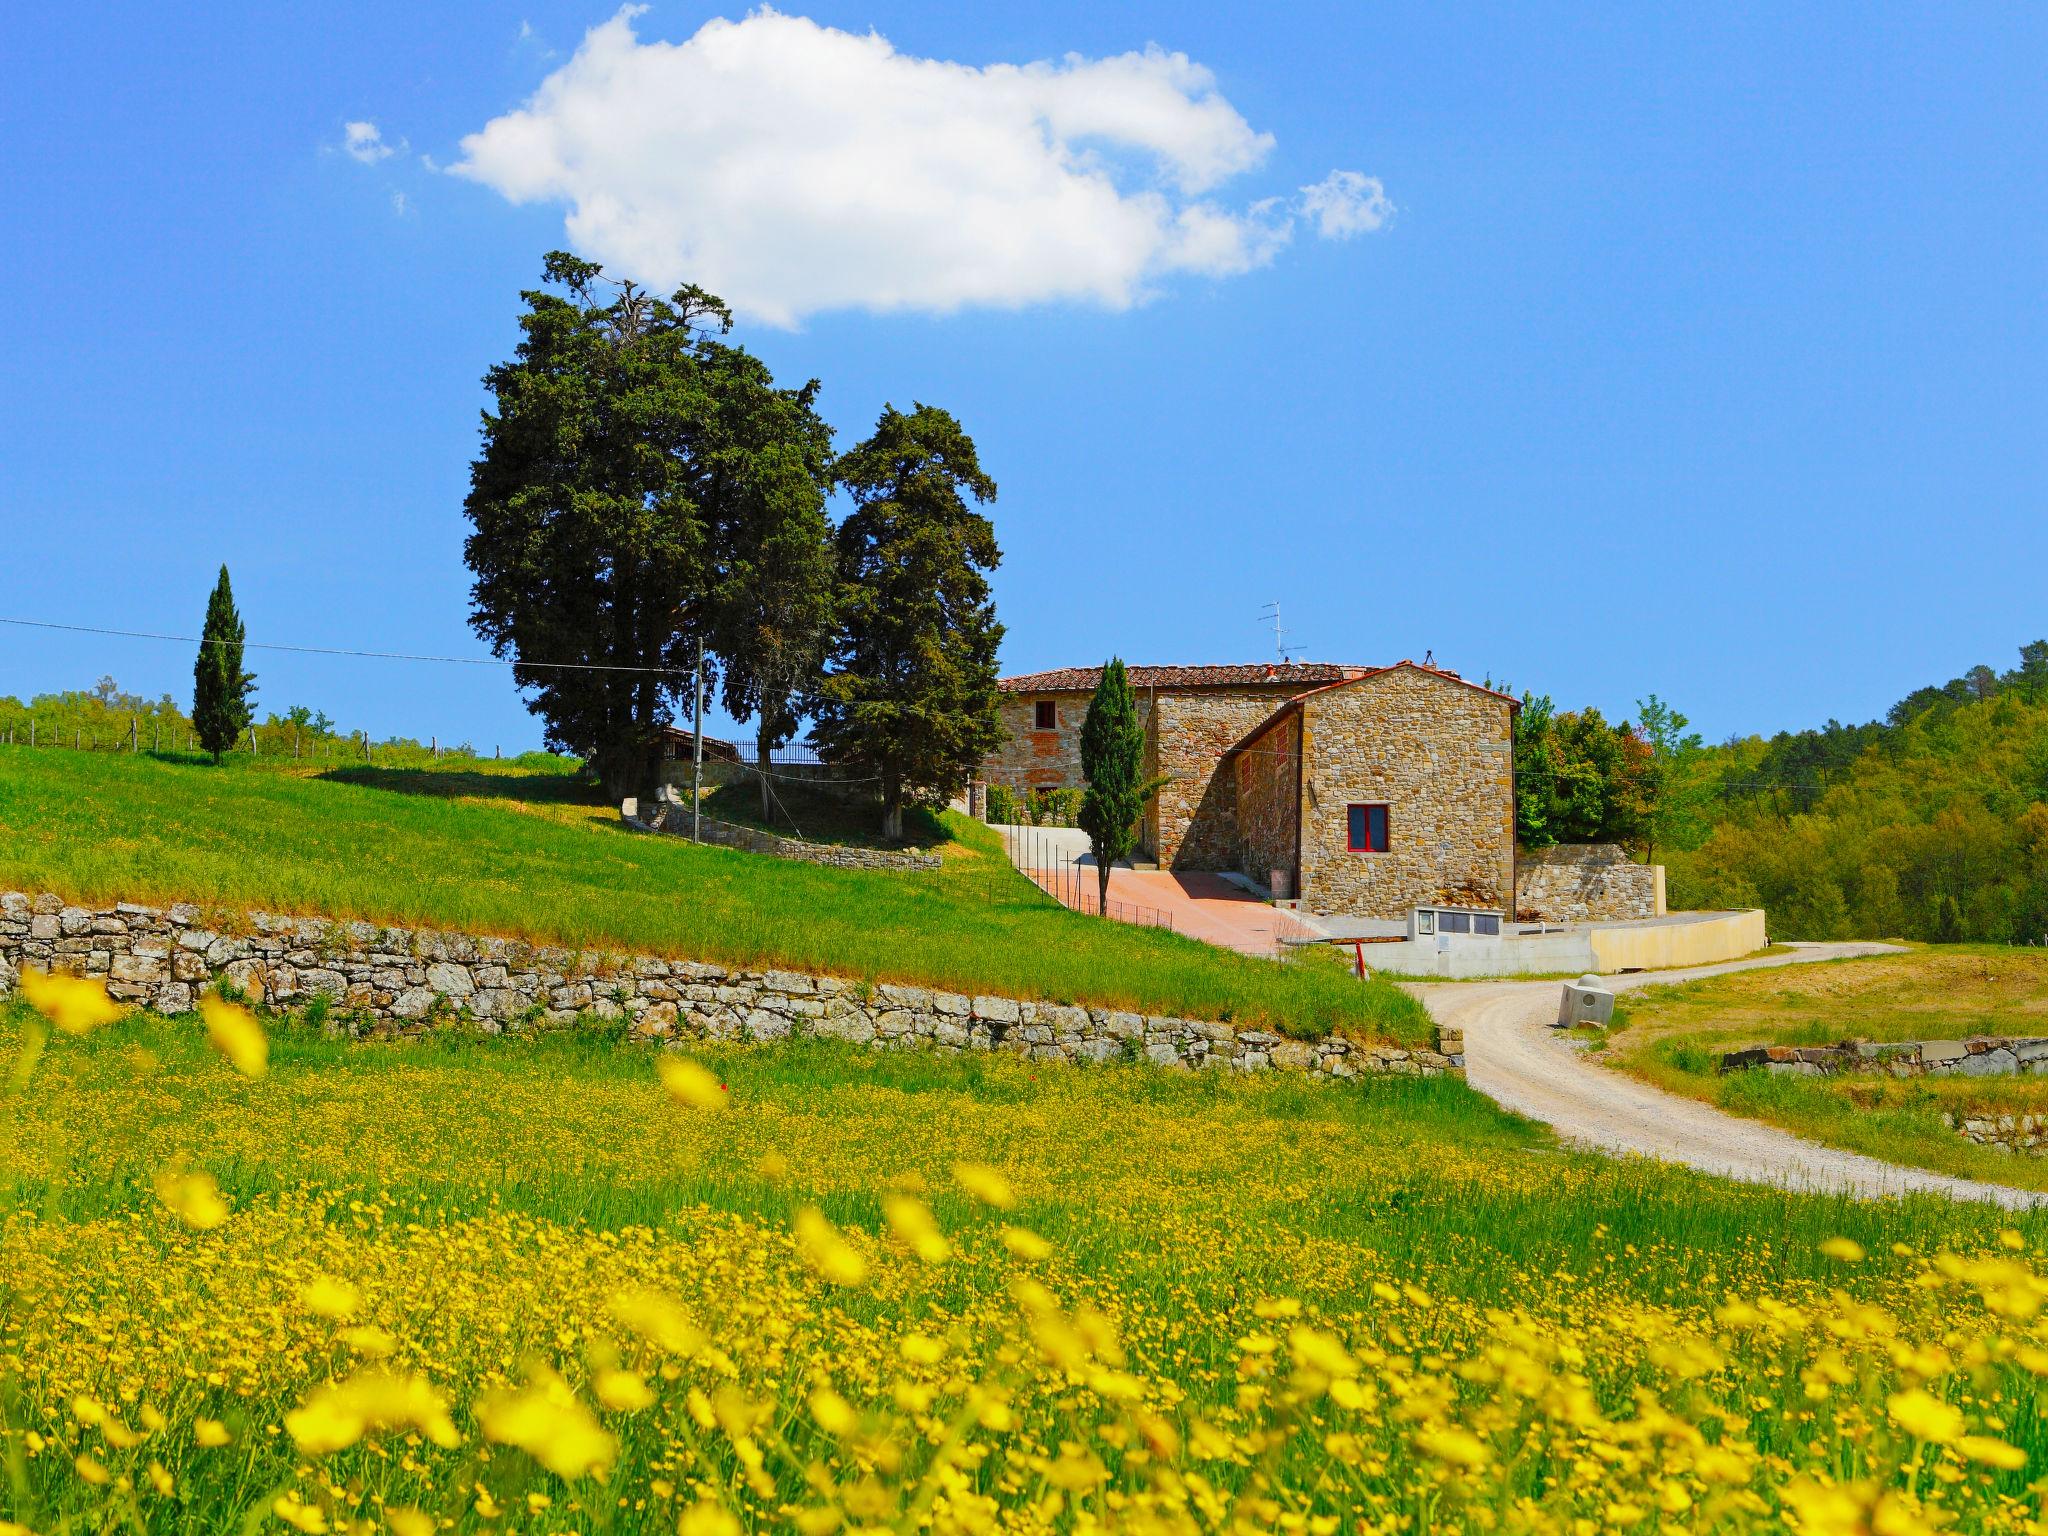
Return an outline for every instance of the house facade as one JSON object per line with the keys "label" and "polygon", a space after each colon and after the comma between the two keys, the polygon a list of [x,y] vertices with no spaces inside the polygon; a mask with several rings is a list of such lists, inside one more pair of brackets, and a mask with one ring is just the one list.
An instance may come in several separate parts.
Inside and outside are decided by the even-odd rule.
{"label": "house facade", "polygon": [[[1163,868],[1239,872],[1277,897],[1296,897],[1310,910],[1394,919],[1416,905],[1437,904],[1508,909],[1514,890],[1512,727],[1515,699],[1441,669],[1405,662],[1382,668],[1320,664],[1129,668],[1146,737],[1146,775],[1169,777],[1146,813],[1140,844]],[[1079,732],[1099,670],[1063,669],[1002,680],[1005,745],[983,765],[983,779],[1019,790],[1080,785]]]}

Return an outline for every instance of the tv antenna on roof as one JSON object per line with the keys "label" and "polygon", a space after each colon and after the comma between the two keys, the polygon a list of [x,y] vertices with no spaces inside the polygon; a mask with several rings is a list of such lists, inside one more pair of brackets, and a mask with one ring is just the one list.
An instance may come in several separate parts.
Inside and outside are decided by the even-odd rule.
{"label": "tv antenna on roof", "polygon": [[1299,657],[1304,647],[1286,645],[1284,637],[1289,631],[1283,628],[1281,621],[1281,604],[1276,600],[1267,604],[1259,616],[1262,622],[1269,620],[1273,627],[1274,642],[1278,661],[1284,664]]}

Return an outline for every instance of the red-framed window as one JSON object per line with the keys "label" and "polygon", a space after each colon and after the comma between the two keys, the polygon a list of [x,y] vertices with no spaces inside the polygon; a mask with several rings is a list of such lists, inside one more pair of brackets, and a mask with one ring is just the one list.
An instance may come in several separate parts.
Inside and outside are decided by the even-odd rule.
{"label": "red-framed window", "polygon": [[1352,804],[1347,807],[1347,849],[1352,852],[1385,853],[1389,846],[1389,807],[1383,804]]}
{"label": "red-framed window", "polygon": [[1035,728],[1039,730],[1054,730],[1057,725],[1057,716],[1056,701],[1048,699],[1042,699],[1035,702]]}

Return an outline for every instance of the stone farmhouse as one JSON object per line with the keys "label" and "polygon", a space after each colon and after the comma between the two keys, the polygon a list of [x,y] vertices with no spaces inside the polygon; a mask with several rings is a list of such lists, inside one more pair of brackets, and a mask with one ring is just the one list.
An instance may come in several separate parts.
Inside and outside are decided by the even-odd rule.
{"label": "stone farmhouse", "polygon": [[[1146,734],[1146,776],[1168,778],[1146,813],[1140,842],[1146,855],[1169,869],[1237,872],[1278,899],[1296,898],[1309,910],[1392,919],[1421,904],[1511,910],[1515,883],[1512,723],[1518,700],[1435,667],[1404,661],[1388,667],[1298,663],[1215,666],[1137,666],[1129,669]],[[1007,741],[982,767],[982,779],[1020,790],[1081,785],[1079,733],[1100,669],[1069,668],[1005,678],[1000,684]]]}

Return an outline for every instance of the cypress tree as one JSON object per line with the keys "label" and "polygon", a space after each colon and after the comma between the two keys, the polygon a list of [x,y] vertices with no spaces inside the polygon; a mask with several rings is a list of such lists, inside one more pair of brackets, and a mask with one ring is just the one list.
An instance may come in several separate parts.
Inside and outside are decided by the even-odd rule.
{"label": "cypress tree", "polygon": [[1085,716],[1080,739],[1080,757],[1086,788],[1077,820],[1089,838],[1097,869],[1100,903],[1105,912],[1112,865],[1132,852],[1137,840],[1137,824],[1146,798],[1158,787],[1140,780],[1145,733],[1138,719],[1136,700],[1122,660],[1113,656],[1105,666]]}
{"label": "cypress tree", "polygon": [[217,764],[251,722],[252,714],[250,700],[256,678],[243,670],[244,627],[235,606],[227,567],[223,565],[209,601],[199,652],[195,663],[194,728],[200,743]]}

